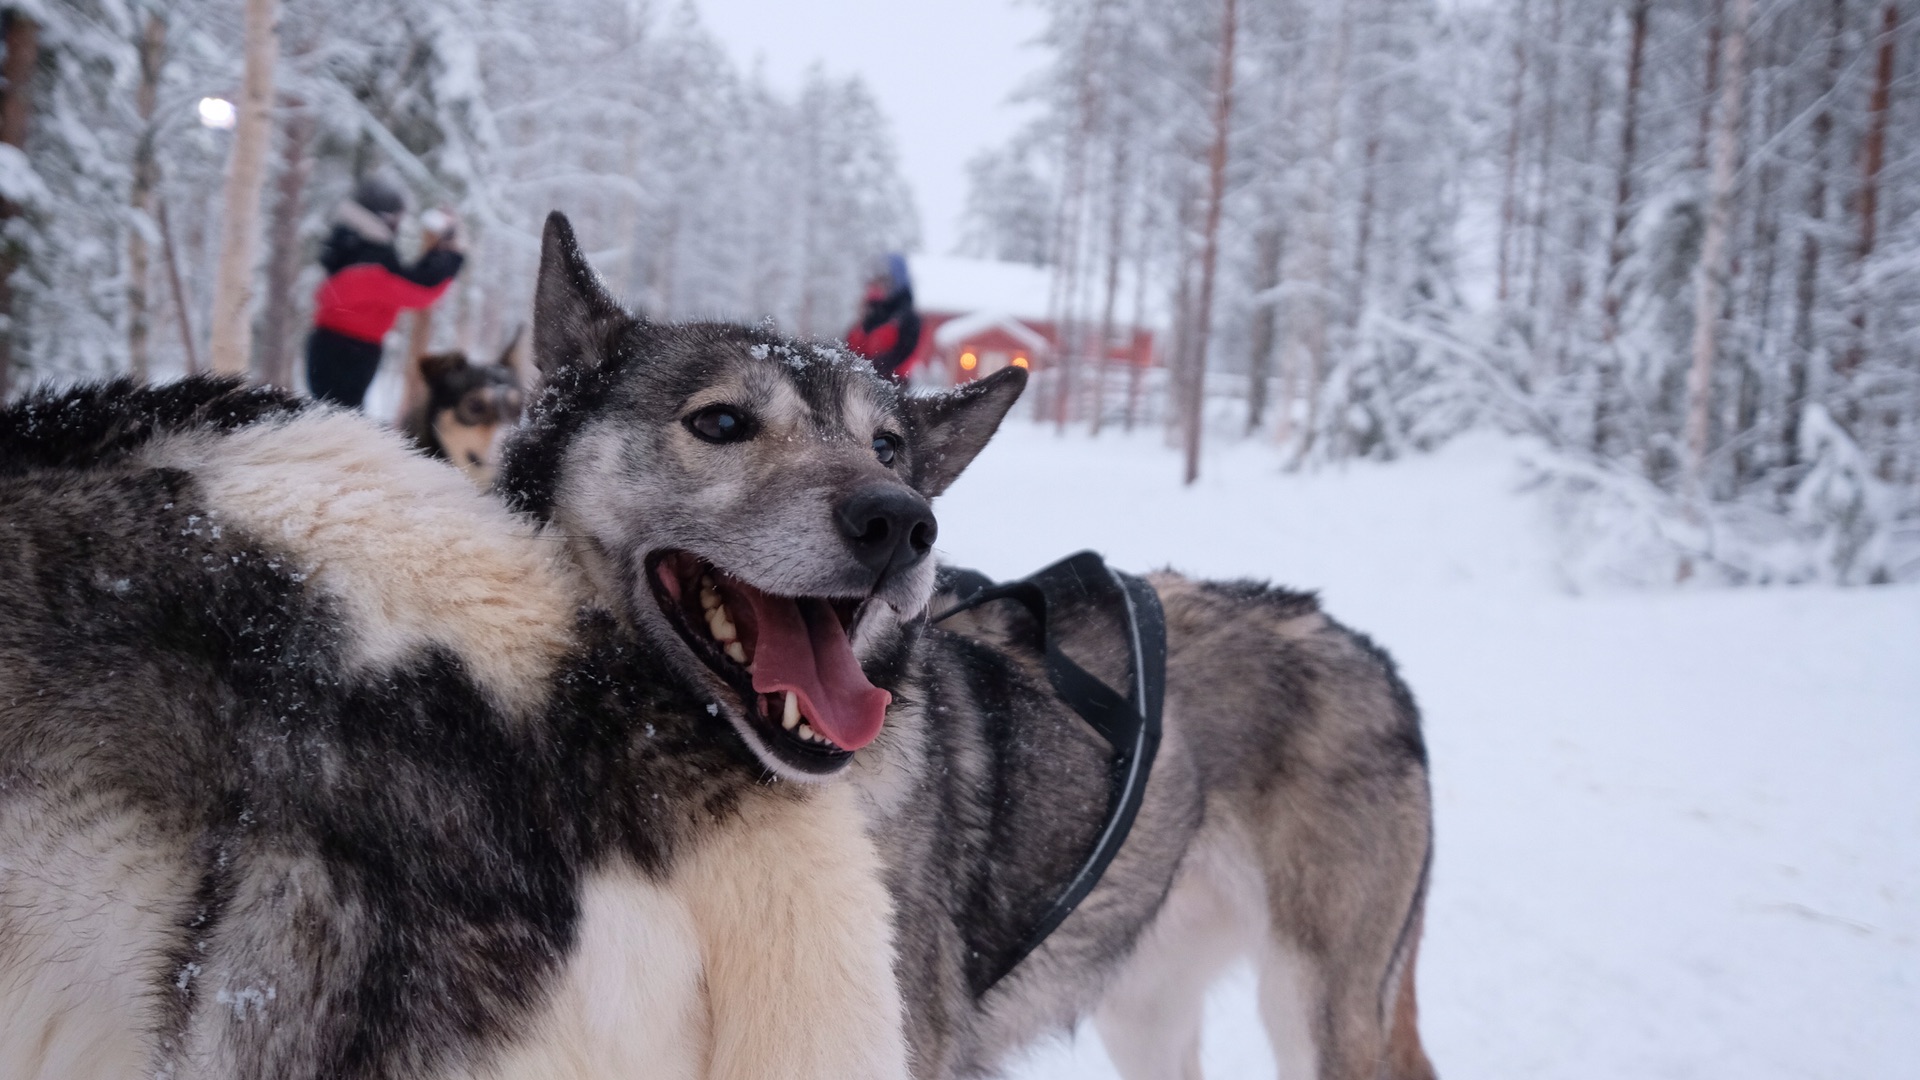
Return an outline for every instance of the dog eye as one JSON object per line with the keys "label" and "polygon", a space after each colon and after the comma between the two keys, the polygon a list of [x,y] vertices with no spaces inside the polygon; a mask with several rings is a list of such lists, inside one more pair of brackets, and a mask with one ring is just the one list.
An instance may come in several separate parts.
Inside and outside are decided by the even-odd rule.
{"label": "dog eye", "polygon": [[747,416],[733,406],[715,405],[700,410],[687,418],[686,425],[697,436],[712,443],[730,443],[744,440],[752,435],[752,426]]}
{"label": "dog eye", "polygon": [[747,419],[740,411],[730,406],[714,405],[703,409],[688,417],[686,424],[694,434],[710,442],[721,443],[740,441],[747,436],[749,427]]}
{"label": "dog eye", "polygon": [[888,466],[893,464],[899,448],[899,441],[895,436],[883,434],[875,437],[872,442],[872,447],[877,459],[881,464]]}

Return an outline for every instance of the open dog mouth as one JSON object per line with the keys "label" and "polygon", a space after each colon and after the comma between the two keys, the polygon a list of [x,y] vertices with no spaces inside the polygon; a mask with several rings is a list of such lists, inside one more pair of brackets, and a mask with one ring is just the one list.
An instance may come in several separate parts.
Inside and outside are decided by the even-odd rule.
{"label": "open dog mouth", "polygon": [[878,735],[891,695],[869,683],[852,651],[850,633],[867,601],[860,599],[773,596],[684,551],[670,551],[650,559],[648,580],[656,599],[672,625],[706,666],[739,694],[756,734],[782,761],[801,771],[822,774],[838,769]]}

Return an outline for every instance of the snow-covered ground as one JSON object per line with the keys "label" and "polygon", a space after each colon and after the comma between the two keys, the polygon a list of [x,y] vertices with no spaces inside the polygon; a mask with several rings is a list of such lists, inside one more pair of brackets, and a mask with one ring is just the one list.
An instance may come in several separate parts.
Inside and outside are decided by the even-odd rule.
{"label": "snow-covered ground", "polygon": [[[1124,568],[1173,567],[1208,576],[1258,576],[1318,589],[1335,616],[1372,634],[1397,656],[1425,711],[1436,789],[1438,850],[1419,988],[1427,1046],[1443,1077],[1911,1078],[1920,1066],[1920,587],[1566,593],[1551,558],[1558,546],[1533,497],[1519,492],[1518,448],[1493,438],[1468,440],[1427,458],[1303,475],[1281,474],[1273,450],[1260,444],[1211,447],[1200,484],[1188,491],[1158,434],[1060,437],[1015,419],[939,505],[944,554],[998,576],[1018,575],[1080,547],[1097,547]],[[1273,1075],[1245,971],[1221,986],[1210,1006],[1205,1058],[1210,1078]],[[1017,1073],[1025,1080],[1114,1076],[1096,1035],[1086,1030],[1038,1051]]]}

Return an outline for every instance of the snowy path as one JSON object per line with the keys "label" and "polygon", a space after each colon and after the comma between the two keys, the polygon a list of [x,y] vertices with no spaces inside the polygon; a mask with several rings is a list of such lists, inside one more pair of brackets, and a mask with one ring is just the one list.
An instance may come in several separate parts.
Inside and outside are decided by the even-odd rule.
{"label": "snowy path", "polygon": [[[1319,589],[1334,615],[1370,633],[1397,655],[1425,710],[1434,763],[1439,847],[1421,976],[1422,1025],[1437,1068],[1447,1077],[1910,1077],[1920,1059],[1920,589],[1567,594],[1555,587],[1546,532],[1516,484],[1513,449],[1496,441],[1471,441],[1431,458],[1301,477],[1280,475],[1264,446],[1217,451],[1196,491],[1178,489],[1178,460],[1153,437],[1062,438],[1016,420],[941,504],[942,546],[950,558],[1002,576],[1024,572],[1080,546],[1097,546],[1129,569],[1168,565],[1213,576],[1254,575]],[[1211,1004],[1205,1059],[1213,1078],[1273,1075],[1244,974],[1225,985]],[[1091,1031],[1041,1050],[1017,1074],[1031,1080],[1114,1076]]]}

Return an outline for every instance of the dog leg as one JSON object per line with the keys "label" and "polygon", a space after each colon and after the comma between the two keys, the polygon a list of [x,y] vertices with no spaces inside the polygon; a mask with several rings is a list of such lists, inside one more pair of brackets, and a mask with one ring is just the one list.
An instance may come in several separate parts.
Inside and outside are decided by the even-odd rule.
{"label": "dog leg", "polygon": [[1285,941],[1269,941],[1262,951],[1258,963],[1259,1005],[1281,1080],[1313,1080],[1320,1075],[1316,1058],[1315,1017],[1320,1013],[1321,995],[1319,973],[1300,951]]}
{"label": "dog leg", "polygon": [[901,1002],[892,967],[891,902],[882,878],[881,865],[848,785],[834,785],[812,790],[805,798],[751,797],[734,820],[698,844],[672,882],[692,914],[699,935],[712,1022],[711,1080],[809,1080],[903,1080],[908,1074]]}
{"label": "dog leg", "polygon": [[1206,992],[1222,973],[1256,939],[1261,902],[1260,885],[1245,872],[1248,860],[1227,850],[1238,846],[1221,837],[1200,840],[1190,849],[1178,879],[1165,904],[1096,1014],[1096,1024],[1109,1055],[1123,1080],[1201,1080],[1201,1031]]}

